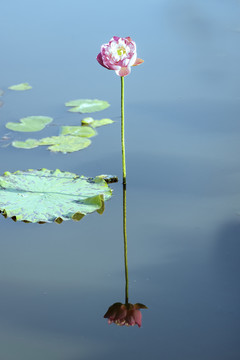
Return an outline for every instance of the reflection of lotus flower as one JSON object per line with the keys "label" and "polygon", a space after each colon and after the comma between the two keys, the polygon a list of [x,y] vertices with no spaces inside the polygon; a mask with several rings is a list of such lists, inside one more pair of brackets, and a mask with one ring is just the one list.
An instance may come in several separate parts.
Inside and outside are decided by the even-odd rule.
{"label": "reflection of lotus flower", "polygon": [[142,317],[141,311],[138,309],[144,309],[148,308],[144,305],[139,303],[134,304],[134,305],[129,303],[125,304],[119,303],[114,303],[114,304],[110,306],[108,310],[104,316],[104,318],[108,318],[108,322],[109,324],[114,323],[121,326],[125,325],[127,326],[131,326],[138,325],[138,327],[141,327]]}
{"label": "reflection of lotus flower", "polygon": [[144,60],[137,58],[136,45],[134,41],[129,37],[123,38],[115,36],[108,43],[101,46],[101,52],[97,55],[97,60],[101,65],[110,70],[115,70],[117,75],[123,77],[127,75],[131,72],[131,66],[135,66],[141,64]]}

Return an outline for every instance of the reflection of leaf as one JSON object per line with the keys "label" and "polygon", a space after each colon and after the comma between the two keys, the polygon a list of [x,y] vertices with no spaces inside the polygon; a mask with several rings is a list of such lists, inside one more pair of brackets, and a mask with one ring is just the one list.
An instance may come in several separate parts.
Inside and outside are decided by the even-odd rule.
{"label": "reflection of leaf", "polygon": [[64,220],[79,220],[85,215],[97,211],[101,214],[104,208],[104,200],[108,200],[111,196],[112,192],[105,181],[98,177],[91,179],[68,172],[62,172],[58,170],[53,171],[45,169],[40,170],[36,170],[18,171],[14,173],[7,172],[2,176],[0,176],[0,213],[6,217],[11,217],[14,221],[37,222],[55,222],[60,223]]}
{"label": "reflection of leaf", "polygon": [[0,107],[3,106],[3,102],[1,100],[0,103]]}
{"label": "reflection of leaf", "polygon": [[32,86],[27,83],[20,83],[22,84],[13,85],[9,87],[8,88],[8,89],[18,91],[22,91],[32,89]]}
{"label": "reflection of leaf", "polygon": [[51,117],[41,116],[31,116],[24,118],[20,119],[20,123],[10,122],[9,122],[4,126],[9,129],[14,131],[27,132],[33,132],[42,130],[43,128],[53,120]]}
{"label": "reflection of leaf", "polygon": [[96,131],[90,127],[80,126],[63,126],[62,125],[60,134],[62,135],[66,135],[68,134],[76,136],[87,137],[91,137],[96,135]]}
{"label": "reflection of leaf", "polygon": [[68,110],[72,112],[89,113],[103,110],[110,106],[110,104],[106,101],[99,100],[95,99],[96,100],[84,99],[80,99],[76,100],[73,100],[66,103],[65,102],[65,106],[69,107],[69,106],[74,108]]}
{"label": "reflection of leaf", "polygon": [[59,136],[54,136],[40,139],[40,140],[31,139],[27,139],[25,142],[17,141],[12,142],[12,145],[17,148],[31,149],[41,145],[48,145],[48,149],[54,152],[62,152],[64,153],[78,151],[87,147],[91,144],[90,140],[86,138],[75,136],[67,136],[61,135]]}
{"label": "reflection of leaf", "polygon": [[1,88],[0,90],[0,95],[1,97],[4,93],[4,92]]}

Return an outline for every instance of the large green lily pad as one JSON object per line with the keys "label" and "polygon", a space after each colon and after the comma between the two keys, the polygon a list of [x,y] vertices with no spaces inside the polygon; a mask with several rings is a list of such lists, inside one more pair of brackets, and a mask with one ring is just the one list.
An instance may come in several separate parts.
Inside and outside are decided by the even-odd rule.
{"label": "large green lily pad", "polygon": [[32,86],[27,83],[21,83],[19,84],[13,85],[9,87],[8,88],[8,89],[18,91],[23,91],[27,90],[32,89]]}
{"label": "large green lily pad", "polygon": [[8,122],[5,126],[9,129],[14,131],[27,132],[34,132],[42,130],[45,126],[53,121],[54,120],[50,117],[44,116],[31,116],[23,118],[21,118],[19,123],[12,122]]}
{"label": "large green lily pad", "polygon": [[58,136],[55,136],[43,138],[39,140],[33,139],[28,139],[25,141],[13,141],[11,145],[17,148],[30,149],[35,148],[39,146],[47,145],[49,150],[53,152],[57,152],[68,153],[78,151],[83,149],[87,147],[91,144],[91,140],[87,138],[77,136],[65,135],[67,136],[62,135]]}
{"label": "large green lily pad", "polygon": [[109,107],[111,105],[106,101],[101,100],[93,99],[95,100],[87,99],[79,99],[75,100],[71,100],[71,101],[65,103],[65,106],[70,107],[74,107],[69,110],[70,112],[89,113],[103,110]]}
{"label": "large green lily pad", "polygon": [[88,178],[68,172],[63,172],[57,169],[56,171],[46,169],[36,170],[31,169],[26,171],[17,171],[13,173],[7,172],[0,176],[0,212],[5,217],[10,217],[15,221],[20,221],[37,223],[53,222],[60,223],[65,220],[80,220],[85,215],[96,211],[101,214],[104,210],[104,201],[109,199],[112,195],[112,191],[108,186],[105,180],[100,177]]}

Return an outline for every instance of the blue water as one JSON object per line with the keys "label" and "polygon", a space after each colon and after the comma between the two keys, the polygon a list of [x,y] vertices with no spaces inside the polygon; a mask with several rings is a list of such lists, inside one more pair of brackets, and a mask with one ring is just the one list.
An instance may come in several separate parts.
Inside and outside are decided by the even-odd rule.
{"label": "blue water", "polygon": [[[38,225],[19,223],[0,217],[0,287],[0,360],[46,360],[115,359],[214,360],[238,360],[240,356],[239,336],[240,326],[240,288],[239,284],[240,228],[240,74],[239,70],[240,48],[240,4],[238,0],[206,1],[195,0],[125,1],[120,3],[74,0],[12,1],[0,3],[1,65],[0,88],[6,91],[0,99],[5,103],[0,109],[0,138],[5,135],[11,138],[0,143],[0,173],[31,168],[59,169],[89,176],[95,176],[103,173],[121,175],[120,124],[120,80],[114,73],[99,66],[96,60],[101,44],[109,41],[113,35],[133,37],[137,44],[139,57],[145,60],[144,64],[133,69],[125,82],[126,141],[127,151],[127,218],[130,303],[142,302],[150,309],[142,311],[143,320],[141,329],[108,325],[103,315],[113,302],[124,302],[124,270],[122,224],[122,182],[112,185],[114,195],[106,204],[104,215],[94,214],[87,216],[80,222]],[[96,113],[96,118],[109,117],[115,120],[115,124],[100,128],[90,147],[82,151],[67,155],[51,153],[44,149],[20,150],[6,145],[14,139],[25,140],[30,134],[15,133],[5,128],[5,123],[32,115],[53,116],[55,125],[79,125],[83,115],[67,113],[64,102],[78,98],[97,98],[109,101],[112,106],[100,113]],[[7,86],[27,81],[33,86],[33,90],[19,93],[7,91]],[[49,126],[40,133],[30,137],[56,135],[57,126]]]}

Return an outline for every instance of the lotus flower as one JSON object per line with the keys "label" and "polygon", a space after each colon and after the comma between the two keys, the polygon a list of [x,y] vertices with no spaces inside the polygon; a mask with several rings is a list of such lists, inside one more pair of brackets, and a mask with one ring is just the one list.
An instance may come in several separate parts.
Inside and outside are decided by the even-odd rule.
{"label": "lotus flower", "polygon": [[115,70],[117,75],[123,77],[131,73],[131,66],[135,66],[144,63],[142,59],[137,58],[136,45],[134,41],[129,37],[123,38],[115,36],[108,43],[101,46],[101,51],[97,57],[97,61],[104,67],[110,70]]}
{"label": "lotus flower", "polygon": [[125,304],[119,303],[114,303],[114,304],[110,306],[108,310],[104,316],[104,318],[108,318],[108,322],[109,324],[114,323],[121,326],[131,326],[138,325],[138,327],[141,327],[142,317],[141,311],[138,309],[144,309],[148,308],[144,305],[139,303],[134,304],[134,305],[129,303]]}

